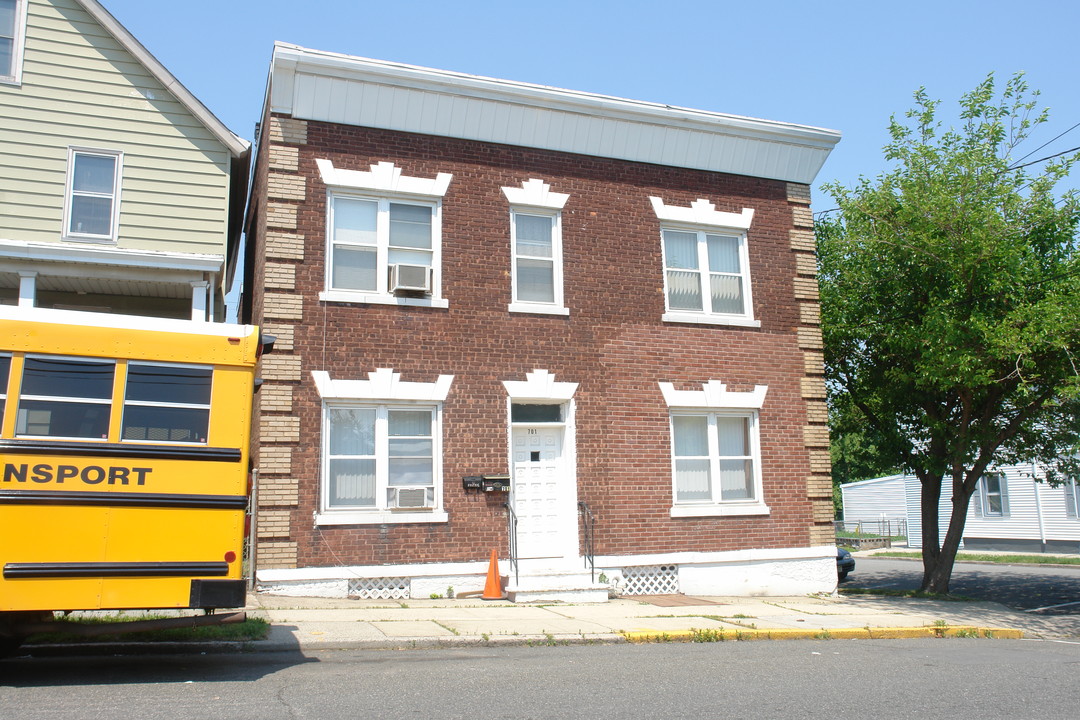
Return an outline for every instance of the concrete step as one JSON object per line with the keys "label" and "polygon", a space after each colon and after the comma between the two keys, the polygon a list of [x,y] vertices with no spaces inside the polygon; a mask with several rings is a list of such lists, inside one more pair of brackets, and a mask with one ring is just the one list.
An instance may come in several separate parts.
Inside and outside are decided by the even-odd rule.
{"label": "concrete step", "polygon": [[589,572],[558,570],[522,570],[516,578],[510,573],[506,589],[507,599],[513,602],[570,602],[574,603],[589,602],[608,602],[608,586],[593,581]]}

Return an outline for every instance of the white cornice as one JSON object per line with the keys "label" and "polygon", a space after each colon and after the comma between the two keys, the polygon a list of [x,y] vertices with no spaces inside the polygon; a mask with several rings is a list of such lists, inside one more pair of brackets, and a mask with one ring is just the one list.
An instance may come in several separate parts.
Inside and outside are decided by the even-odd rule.
{"label": "white cornice", "polygon": [[316,162],[323,183],[330,187],[334,187],[436,197],[443,197],[447,191],[453,174],[439,172],[435,178],[426,178],[403,175],[402,169],[397,167],[391,162],[381,162],[371,165],[371,171],[360,171],[335,168],[331,160],[317,158]]}
{"label": "white cornice", "polygon": [[319,394],[323,400],[387,400],[441,402],[446,401],[453,379],[453,375],[440,375],[435,383],[411,382],[400,381],[401,374],[387,368],[380,368],[368,374],[369,380],[354,380],[332,379],[327,371],[312,371],[312,376]]}
{"label": "white cornice", "polygon": [[[325,52],[276,42],[271,71],[270,110],[300,118],[446,136],[779,179],[810,183],[841,135],[835,130],[684,108]],[[349,97],[362,97],[365,101],[355,108]],[[392,101],[382,96],[397,93]]]}
{"label": "white cornice", "polygon": [[744,208],[741,213],[734,213],[717,211],[714,204],[705,199],[699,199],[691,203],[690,207],[684,207],[665,205],[664,201],[658,197],[650,196],[650,202],[659,220],[732,229],[748,230],[754,215],[754,210],[750,208]]}
{"label": "white cornice", "polygon": [[251,144],[231,131],[200,101],[188,90],[114,17],[97,0],[75,0],[88,13],[130,53],[190,112],[227,148],[234,157],[240,157],[248,152]]}
{"label": "white cornice", "polygon": [[752,392],[736,392],[728,391],[725,384],[717,380],[710,380],[702,384],[702,391],[684,391],[676,390],[671,382],[660,382],[659,385],[666,403],[669,407],[684,408],[744,409],[761,409],[768,390],[767,386],[757,385]]}
{"label": "white cornice", "polygon": [[127,249],[89,244],[77,244],[68,242],[40,243],[0,239],[0,258],[45,262],[96,264],[120,267],[134,267],[203,272],[221,272],[225,256],[212,254],[178,253],[160,251]]}
{"label": "white cornice", "polygon": [[533,178],[523,182],[521,187],[514,187],[510,186],[501,188],[510,204],[561,210],[568,200],[570,194],[552,192],[549,184],[540,179]]}
{"label": "white cornice", "polygon": [[543,369],[538,369],[526,374],[527,381],[503,381],[504,386],[510,398],[516,400],[551,400],[568,401],[573,397],[579,384],[570,382],[556,382],[552,373]]}

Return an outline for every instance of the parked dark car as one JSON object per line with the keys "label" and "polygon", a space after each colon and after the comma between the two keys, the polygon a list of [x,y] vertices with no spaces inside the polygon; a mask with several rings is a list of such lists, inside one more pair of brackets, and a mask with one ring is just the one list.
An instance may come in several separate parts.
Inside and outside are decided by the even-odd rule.
{"label": "parked dark car", "polygon": [[843,581],[855,568],[855,560],[849,551],[842,548],[837,548],[837,568],[838,580]]}

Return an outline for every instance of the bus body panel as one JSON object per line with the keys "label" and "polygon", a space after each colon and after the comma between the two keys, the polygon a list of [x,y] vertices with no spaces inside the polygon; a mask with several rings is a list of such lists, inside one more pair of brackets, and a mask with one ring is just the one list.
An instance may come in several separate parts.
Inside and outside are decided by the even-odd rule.
{"label": "bus body panel", "polygon": [[[242,562],[249,476],[249,443],[254,374],[261,340],[255,327],[144,318],[127,318],[69,311],[0,308],[0,354],[10,368],[10,377],[0,376],[0,394],[6,394],[0,437],[0,612],[19,611],[224,607],[243,602]],[[102,437],[54,437],[48,434],[64,424],[48,420],[32,426],[19,414],[23,372],[28,359],[65,360],[91,358],[113,362],[113,392],[104,402],[110,419]],[[158,436],[171,434],[167,403],[159,411],[153,402],[124,399],[132,363],[164,367],[163,385],[178,374],[169,367],[196,367],[203,386],[210,377],[209,401],[199,405],[208,425],[203,442],[162,442]],[[157,439],[135,442],[123,416],[132,406],[143,420],[134,430]],[[37,414],[57,418],[68,406],[56,404]],[[150,366],[151,375],[139,382],[153,386],[160,371]]]}

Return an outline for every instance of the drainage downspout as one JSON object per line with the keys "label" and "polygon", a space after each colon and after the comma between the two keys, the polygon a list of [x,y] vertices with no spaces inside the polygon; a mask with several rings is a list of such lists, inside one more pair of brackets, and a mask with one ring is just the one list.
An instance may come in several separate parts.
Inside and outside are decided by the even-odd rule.
{"label": "drainage downspout", "polygon": [[1045,528],[1039,488],[1040,484],[1036,476],[1036,465],[1032,462],[1032,478],[1034,485],[1034,492],[1041,548],[1041,552],[1047,552],[1047,544]]}

